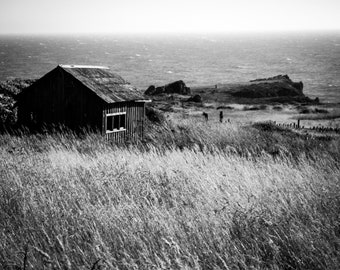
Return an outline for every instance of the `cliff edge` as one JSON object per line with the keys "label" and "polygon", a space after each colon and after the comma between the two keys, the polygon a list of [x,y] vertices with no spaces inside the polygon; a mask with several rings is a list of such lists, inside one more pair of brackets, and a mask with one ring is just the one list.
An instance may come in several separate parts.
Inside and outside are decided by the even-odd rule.
{"label": "cliff edge", "polygon": [[294,82],[290,79],[288,75],[279,75],[273,77],[261,79],[252,80],[248,84],[236,86],[232,89],[230,89],[230,93],[232,96],[246,98],[264,98],[289,96],[292,97],[300,96],[304,96],[303,91],[303,82]]}

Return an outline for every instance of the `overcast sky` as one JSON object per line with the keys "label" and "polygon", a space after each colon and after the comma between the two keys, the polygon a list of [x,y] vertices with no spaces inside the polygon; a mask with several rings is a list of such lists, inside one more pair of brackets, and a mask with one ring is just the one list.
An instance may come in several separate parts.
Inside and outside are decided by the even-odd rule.
{"label": "overcast sky", "polygon": [[340,0],[90,0],[0,0],[0,33],[91,33],[96,32],[100,33],[111,32],[128,33],[159,32],[163,33],[172,32],[208,32],[273,31],[328,30],[340,30]]}

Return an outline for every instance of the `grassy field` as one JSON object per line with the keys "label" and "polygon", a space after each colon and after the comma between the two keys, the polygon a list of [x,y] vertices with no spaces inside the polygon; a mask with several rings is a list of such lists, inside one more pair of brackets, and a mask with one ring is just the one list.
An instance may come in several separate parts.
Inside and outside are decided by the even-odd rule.
{"label": "grassy field", "polygon": [[85,135],[80,138],[70,133],[35,135],[0,135],[0,269],[337,269],[340,264],[340,137],[316,137],[304,136],[266,124],[243,127],[233,124],[204,123],[192,120],[184,120],[176,124],[167,123],[151,127],[145,142],[120,146],[112,146],[96,135]]}

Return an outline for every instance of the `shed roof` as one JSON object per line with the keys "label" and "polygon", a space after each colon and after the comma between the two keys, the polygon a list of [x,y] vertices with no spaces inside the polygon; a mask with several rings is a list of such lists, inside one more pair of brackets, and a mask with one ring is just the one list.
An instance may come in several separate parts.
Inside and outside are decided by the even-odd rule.
{"label": "shed roof", "polygon": [[108,103],[137,100],[143,100],[144,98],[141,92],[117,74],[110,72],[108,67],[98,66],[72,65],[59,65],[58,67],[70,74],[93,92],[104,101]]}

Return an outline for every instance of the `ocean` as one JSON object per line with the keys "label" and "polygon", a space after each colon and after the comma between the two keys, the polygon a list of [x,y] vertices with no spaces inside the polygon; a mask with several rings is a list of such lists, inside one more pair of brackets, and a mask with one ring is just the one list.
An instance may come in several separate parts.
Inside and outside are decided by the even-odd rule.
{"label": "ocean", "polygon": [[60,64],[82,64],[107,66],[137,87],[145,89],[151,84],[158,86],[177,80],[183,80],[188,86],[211,85],[222,83],[243,82],[258,78],[264,78],[286,73],[295,81],[303,81],[305,94],[313,98],[319,97],[321,101],[331,103],[340,103],[340,33],[327,33],[255,34],[187,35],[92,35],[56,36],[41,35],[25,36],[0,36],[0,80],[12,78],[38,78]]}

